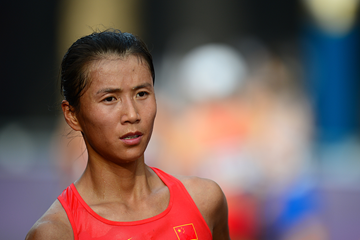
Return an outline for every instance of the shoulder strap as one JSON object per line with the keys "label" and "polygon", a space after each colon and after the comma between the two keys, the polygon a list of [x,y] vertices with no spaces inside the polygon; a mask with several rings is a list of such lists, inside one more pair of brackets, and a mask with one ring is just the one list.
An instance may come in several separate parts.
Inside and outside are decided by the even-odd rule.
{"label": "shoulder strap", "polygon": [[57,199],[58,199],[64,209],[66,213],[72,228],[74,237],[74,240],[78,240],[78,237],[76,229],[76,224],[74,218],[73,212],[74,208],[74,204],[76,204],[76,198],[73,193],[72,188],[73,183],[65,189],[58,197]]}
{"label": "shoulder strap", "polygon": [[160,178],[168,187],[171,194],[173,194],[173,199],[186,199],[186,200],[194,209],[197,212],[201,215],[201,214],[194,201],[189,193],[181,181],[175,177],[157,168],[151,167]]}

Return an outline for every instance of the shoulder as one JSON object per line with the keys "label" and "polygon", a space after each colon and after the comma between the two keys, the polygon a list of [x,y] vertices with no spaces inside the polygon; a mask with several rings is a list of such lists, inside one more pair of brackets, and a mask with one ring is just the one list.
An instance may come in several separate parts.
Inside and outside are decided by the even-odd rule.
{"label": "shoulder", "polygon": [[212,180],[208,179],[191,176],[176,176],[183,184],[195,202],[201,206],[205,205],[208,207],[214,207],[221,203],[226,202],[224,194],[222,190],[218,184]]}
{"label": "shoulder", "polygon": [[65,211],[62,206],[58,200],[56,200],[39,220],[35,223],[26,236],[26,240],[30,240],[61,239],[73,239],[73,234],[71,226]]}
{"label": "shoulder", "polygon": [[[176,176],[184,185],[187,190],[197,206],[208,225],[210,229],[213,233],[213,239],[228,239],[228,211],[226,198],[222,190],[219,185],[215,182],[209,179],[194,177]],[[219,238],[216,237],[218,234]]]}

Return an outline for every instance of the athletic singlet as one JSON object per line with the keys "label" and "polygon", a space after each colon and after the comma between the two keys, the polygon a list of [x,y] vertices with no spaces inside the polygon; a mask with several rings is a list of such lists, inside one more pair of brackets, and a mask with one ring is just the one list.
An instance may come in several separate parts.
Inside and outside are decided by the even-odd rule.
{"label": "athletic singlet", "polygon": [[168,206],[165,211],[153,217],[144,220],[125,222],[120,222],[108,220],[95,213],[85,202],[81,197],[73,184],[66,188],[58,198],[66,212],[73,230],[75,240],[95,239],[98,240],[110,240],[114,239],[123,240],[196,240],[211,240],[212,236],[211,232],[205,221],[190,195],[182,183],[174,177],[156,168],[152,168],[168,188],[170,193],[170,198]]}

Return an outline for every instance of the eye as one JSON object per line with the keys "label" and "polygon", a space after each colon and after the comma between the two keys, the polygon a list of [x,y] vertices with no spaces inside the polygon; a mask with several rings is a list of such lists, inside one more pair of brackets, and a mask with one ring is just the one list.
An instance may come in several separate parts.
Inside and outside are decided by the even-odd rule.
{"label": "eye", "polygon": [[116,100],[116,98],[112,96],[106,98],[102,101],[107,102],[111,102]]}
{"label": "eye", "polygon": [[142,92],[137,93],[137,97],[138,97],[142,98],[147,96],[148,94],[149,96],[149,93],[144,91],[140,91]]}

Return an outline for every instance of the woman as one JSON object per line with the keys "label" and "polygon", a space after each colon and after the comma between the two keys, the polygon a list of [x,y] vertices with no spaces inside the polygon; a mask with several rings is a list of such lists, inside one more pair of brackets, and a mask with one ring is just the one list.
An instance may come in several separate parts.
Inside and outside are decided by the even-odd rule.
{"label": "woman", "polygon": [[227,216],[227,204],[223,193],[217,184],[212,181],[195,177],[171,176],[158,169],[147,166],[144,161],[144,152],[150,139],[156,112],[156,103],[154,89],[155,74],[151,55],[143,42],[133,35],[115,30],[108,30],[89,35],[79,39],[70,47],[62,62],[61,69],[61,85],[64,98],[61,105],[66,122],[73,130],[81,132],[87,148],[88,156],[88,164],[82,176],[64,191],[41,218],[37,221],[28,234],[26,239],[142,239],[177,239],[181,240],[196,239],[229,239]]}

